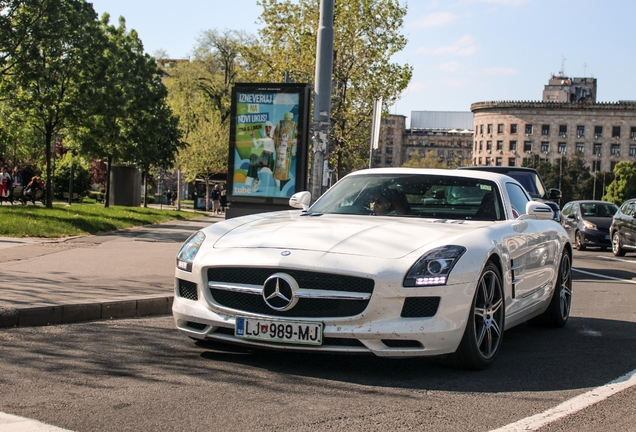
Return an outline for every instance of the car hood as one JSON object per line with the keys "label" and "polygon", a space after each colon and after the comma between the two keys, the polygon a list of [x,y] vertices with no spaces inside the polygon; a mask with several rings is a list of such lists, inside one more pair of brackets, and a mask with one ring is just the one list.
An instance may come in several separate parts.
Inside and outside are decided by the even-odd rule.
{"label": "car hood", "polygon": [[252,221],[233,228],[217,239],[213,248],[272,248],[306,250],[385,258],[399,258],[442,238],[447,242],[462,234],[468,229],[473,230],[481,226],[492,226],[492,222],[439,221],[419,219],[370,216],[361,217],[336,215],[296,216],[279,216]]}
{"label": "car hood", "polygon": [[609,228],[612,222],[612,217],[586,217],[585,219],[592,223],[594,223],[597,227],[599,229],[609,230]]}

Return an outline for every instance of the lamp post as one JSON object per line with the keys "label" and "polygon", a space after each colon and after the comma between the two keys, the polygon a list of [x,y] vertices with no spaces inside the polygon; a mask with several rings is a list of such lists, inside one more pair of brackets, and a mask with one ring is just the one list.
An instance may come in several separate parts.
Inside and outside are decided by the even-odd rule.
{"label": "lamp post", "polygon": [[561,152],[559,152],[560,154],[560,162],[559,181],[559,190],[563,189],[562,188],[562,170],[563,158],[564,158],[567,151],[567,149],[565,149]]}
{"label": "lamp post", "polygon": [[[598,164],[599,160],[595,160],[594,163],[594,173],[593,192],[593,200],[595,200],[596,194],[596,184],[597,176]],[[600,153],[596,155],[600,160],[601,155]]]}

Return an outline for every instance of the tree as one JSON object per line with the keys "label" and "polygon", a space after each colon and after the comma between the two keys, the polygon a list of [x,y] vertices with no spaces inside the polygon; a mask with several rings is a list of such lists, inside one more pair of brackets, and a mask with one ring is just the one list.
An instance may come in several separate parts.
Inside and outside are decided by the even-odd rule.
{"label": "tree", "polygon": [[44,2],[25,2],[19,12],[26,15],[41,15],[30,28],[31,43],[21,45],[16,47],[12,57],[11,74],[2,79],[2,92],[10,95],[12,106],[23,114],[26,122],[42,133],[46,160],[46,207],[52,207],[51,171],[51,144],[55,138],[56,134],[84,115],[86,106],[90,103],[90,90],[94,84],[95,68],[103,50],[101,34],[92,5],[82,0],[48,0]]}
{"label": "tree", "polygon": [[[406,7],[401,6],[397,0],[353,0],[345,2],[335,2],[334,17],[334,46],[332,116],[330,139],[330,161],[338,177],[367,165],[370,134],[370,126],[374,100],[381,96],[386,106],[392,106],[411,80],[412,66],[390,63],[391,56],[405,48],[406,38],[399,33],[406,13]],[[316,53],[316,28],[319,21],[319,0],[260,0],[263,10],[260,19],[264,26],[260,31],[263,55],[258,63],[251,63],[256,70],[250,72],[264,81],[280,81],[285,77],[292,82],[309,82],[314,77]]]}
{"label": "tree", "polygon": [[610,184],[606,187],[606,193],[602,199],[620,205],[627,199],[636,197],[636,166],[630,161],[622,161],[617,163],[613,170],[614,178]]}
{"label": "tree", "polygon": [[444,163],[442,159],[435,155],[435,152],[432,150],[428,150],[423,158],[420,153],[416,151],[413,152],[410,157],[409,160],[402,165],[403,167],[414,168],[438,168],[445,169],[449,168]]}
{"label": "tree", "polygon": [[205,62],[198,61],[179,63],[170,67],[169,76],[165,81],[168,91],[168,102],[174,112],[179,118],[179,125],[184,141],[189,145],[180,151],[175,165],[185,172],[187,181],[192,181],[198,178],[204,178],[206,182],[206,197],[209,197],[209,177],[214,174],[227,169],[229,134],[229,121],[223,121],[223,113],[219,112],[219,99],[212,98],[202,83],[210,82],[214,80]]}

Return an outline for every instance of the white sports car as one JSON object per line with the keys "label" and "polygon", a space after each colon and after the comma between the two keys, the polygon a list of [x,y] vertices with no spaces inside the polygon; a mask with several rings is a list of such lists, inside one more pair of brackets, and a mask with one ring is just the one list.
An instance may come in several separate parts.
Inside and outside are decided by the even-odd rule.
{"label": "white sports car", "polygon": [[256,347],[329,352],[368,353],[389,357],[426,356],[456,353],[464,366],[471,369],[489,368],[500,349],[505,330],[530,319],[554,327],[564,326],[569,318],[572,290],[572,248],[565,230],[553,220],[551,207],[531,199],[521,185],[510,177],[490,172],[422,169],[376,169],[357,171],[341,179],[312,205],[309,192],[300,192],[291,197],[290,206],[303,209],[244,216],[216,223],[190,236],[177,255],[173,312],[177,329],[193,339],[228,342]]}

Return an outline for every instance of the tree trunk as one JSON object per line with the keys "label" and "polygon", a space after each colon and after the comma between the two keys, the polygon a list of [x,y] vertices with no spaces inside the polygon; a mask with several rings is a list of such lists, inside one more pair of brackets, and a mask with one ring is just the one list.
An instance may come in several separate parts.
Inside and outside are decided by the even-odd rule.
{"label": "tree trunk", "polygon": [[147,185],[148,177],[148,170],[147,166],[144,166],[143,171],[143,178],[144,192],[143,203],[144,208],[148,208],[148,189]]}
{"label": "tree trunk", "polygon": [[52,174],[51,159],[51,147],[52,133],[51,129],[47,128],[45,135],[46,159],[46,179],[45,192],[46,202],[45,204],[46,208],[52,208],[52,200],[53,196],[52,191],[52,183],[51,178]]}
{"label": "tree trunk", "polygon": [[111,171],[112,155],[109,155],[107,160],[106,187],[105,195],[104,204],[105,207],[109,207],[110,195],[110,177]]}
{"label": "tree trunk", "polygon": [[177,210],[181,211],[181,175],[180,170],[177,170]]}

